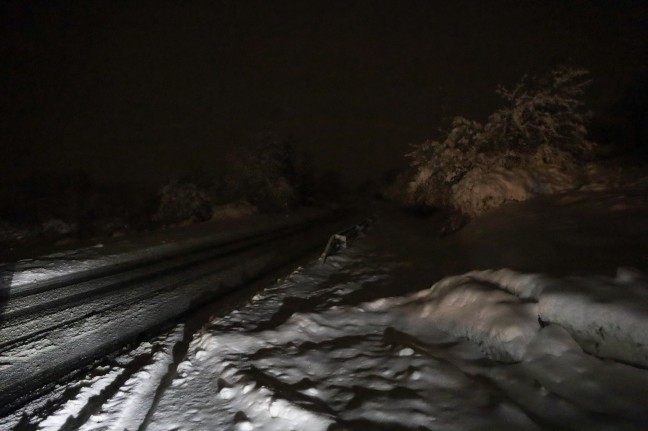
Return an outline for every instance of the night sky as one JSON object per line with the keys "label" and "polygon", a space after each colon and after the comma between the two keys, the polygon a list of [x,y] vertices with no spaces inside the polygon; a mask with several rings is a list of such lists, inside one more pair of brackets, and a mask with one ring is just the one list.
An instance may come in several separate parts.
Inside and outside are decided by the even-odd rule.
{"label": "night sky", "polygon": [[299,148],[310,154],[319,170],[333,169],[352,183],[401,165],[409,144],[434,136],[443,118],[459,114],[481,120],[497,106],[496,85],[510,85],[525,73],[543,73],[560,64],[571,64],[592,70],[591,105],[598,113],[610,109],[646,70],[647,9],[645,1],[516,0],[512,1],[172,1],[83,1],[3,1],[1,8],[1,155],[0,178],[5,181],[43,171],[61,172],[84,169],[100,182],[131,181],[153,184],[193,172],[217,174],[228,148],[245,144],[266,130],[293,138]]}

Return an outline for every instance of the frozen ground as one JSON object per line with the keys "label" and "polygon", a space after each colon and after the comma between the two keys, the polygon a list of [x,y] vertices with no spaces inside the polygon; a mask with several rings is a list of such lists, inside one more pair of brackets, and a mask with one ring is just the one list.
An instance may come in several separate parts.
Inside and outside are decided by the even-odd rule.
{"label": "frozen ground", "polygon": [[[368,235],[323,264],[313,262],[256,294],[252,299],[226,312],[217,312],[196,332],[177,327],[89,370],[86,375],[58,388],[58,402],[27,406],[15,416],[42,429],[261,430],[472,430],[495,429],[648,430],[648,283],[644,274],[648,257],[648,200],[641,189],[616,193],[571,193],[509,205],[475,221],[453,236],[438,238],[439,224],[433,219],[416,219],[388,209]],[[5,417],[4,425],[16,424]]]}

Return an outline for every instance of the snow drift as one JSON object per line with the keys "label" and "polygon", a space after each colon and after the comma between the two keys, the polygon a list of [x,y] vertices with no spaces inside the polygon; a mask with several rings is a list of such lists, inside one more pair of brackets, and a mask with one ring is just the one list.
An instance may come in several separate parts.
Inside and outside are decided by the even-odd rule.
{"label": "snow drift", "polygon": [[[496,271],[476,271],[443,279],[430,288],[398,301],[398,305],[408,317],[410,328],[414,315],[418,320],[417,325],[428,319],[447,331],[477,343],[486,355],[500,361],[520,361],[526,359],[531,344],[539,336],[546,326],[557,325],[567,331],[584,351],[596,355],[648,368],[648,286],[640,273],[621,269],[616,278],[600,277],[570,277],[563,279],[555,279],[540,275],[521,274],[507,269]],[[560,352],[572,346],[572,339],[566,342],[562,336],[548,343]]]}

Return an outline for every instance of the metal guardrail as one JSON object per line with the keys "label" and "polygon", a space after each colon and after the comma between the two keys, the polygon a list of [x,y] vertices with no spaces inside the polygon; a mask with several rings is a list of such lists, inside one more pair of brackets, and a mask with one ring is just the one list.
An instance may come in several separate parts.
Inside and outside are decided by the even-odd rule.
{"label": "metal guardrail", "polygon": [[319,259],[319,263],[325,263],[327,258],[338,253],[341,250],[347,248],[348,242],[367,230],[377,219],[377,215],[372,215],[360,224],[357,224],[337,233],[333,234],[330,238],[322,254]]}
{"label": "metal guardrail", "polygon": [[[332,217],[330,213],[317,213],[300,217],[295,220],[285,220],[244,231],[220,232],[204,237],[199,237],[181,245],[170,247],[169,244],[156,245],[145,249],[135,250],[135,256],[130,258],[128,253],[124,253],[124,258],[117,261],[107,261],[90,268],[83,268],[77,271],[61,275],[54,275],[50,278],[39,280],[18,286],[11,286],[11,274],[0,265],[0,305],[8,300],[31,295],[75,284],[91,281],[148,266],[171,264],[172,260],[185,256],[207,254],[215,252],[220,254],[219,249],[231,247],[245,243],[288,234],[297,229],[302,229]],[[4,277],[9,278],[9,282],[5,282]],[[146,254],[138,254],[147,250]]]}

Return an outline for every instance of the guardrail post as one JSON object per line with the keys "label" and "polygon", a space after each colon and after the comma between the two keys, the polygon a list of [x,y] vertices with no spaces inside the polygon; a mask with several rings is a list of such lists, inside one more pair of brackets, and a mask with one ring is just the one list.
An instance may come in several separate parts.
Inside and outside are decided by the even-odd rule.
{"label": "guardrail post", "polygon": [[334,234],[330,237],[325,249],[319,259],[319,263],[325,263],[326,259],[330,256],[337,253],[340,249],[347,248],[348,242],[349,240],[354,238],[363,232],[367,230],[370,225],[374,223],[377,218],[377,215],[373,215],[361,223],[353,226],[338,233]]}

